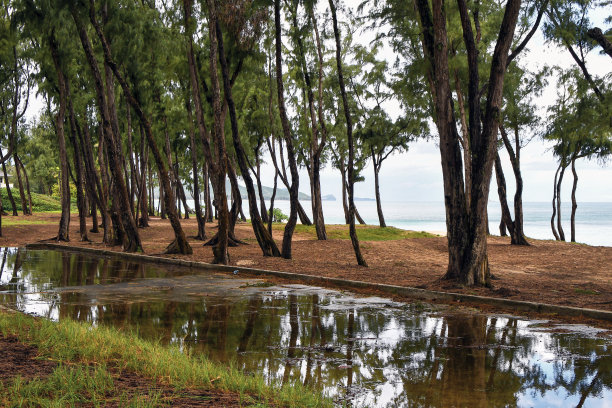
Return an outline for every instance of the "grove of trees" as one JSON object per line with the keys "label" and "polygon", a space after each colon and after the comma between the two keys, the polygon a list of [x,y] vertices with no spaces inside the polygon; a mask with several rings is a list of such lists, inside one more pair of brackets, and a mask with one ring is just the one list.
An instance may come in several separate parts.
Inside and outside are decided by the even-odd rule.
{"label": "grove of trees", "polygon": [[[510,233],[512,245],[530,245],[524,234],[521,150],[535,136],[550,142],[559,164],[554,181],[551,226],[556,239],[566,239],[561,223],[561,184],[568,166],[573,174],[571,241],[575,241],[577,159],[607,160],[612,148],[612,77],[593,75],[586,61],[589,52],[612,56],[611,32],[592,23],[592,16],[605,14],[612,21],[609,2],[590,0],[412,0],[368,0],[353,4],[339,0],[181,0],[0,0],[0,157],[5,183],[8,165],[16,187],[6,189],[15,216],[17,198],[25,215],[32,213],[31,191],[48,194],[58,185],[62,209],[56,240],[69,241],[70,208],[75,196],[79,217],[79,240],[87,241],[101,223],[103,242],[131,252],[142,251],[141,229],[148,227],[151,215],[169,220],[174,236],[168,239],[167,253],[193,253],[179,218],[195,216],[198,226],[197,239],[210,246],[216,263],[229,264],[229,247],[243,244],[234,229],[243,212],[239,181],[246,186],[249,221],[263,256],[292,258],[292,237],[297,223],[314,224],[318,240],[327,240],[321,190],[321,170],[330,165],[341,173],[343,206],[357,265],[367,266],[356,232],[355,183],[363,179],[367,165],[372,164],[380,228],[386,226],[381,200],[379,174],[389,155],[406,152],[416,139],[433,138],[439,146],[443,180],[449,259],[446,277],[467,285],[491,285],[487,247],[489,194],[494,173],[502,213],[501,234]],[[544,46],[555,46],[571,55],[571,68],[533,66],[525,56]],[[288,189],[291,205],[280,248],[273,238],[274,198],[279,185]],[[557,100],[544,113],[537,101],[548,83],[557,83]],[[508,156],[516,189],[510,206],[501,158]],[[299,189],[310,185],[312,221],[299,201]],[[261,168],[268,158],[275,171],[274,180],[262,180]],[[34,99],[44,106],[31,121],[25,119]],[[261,185],[274,184],[273,202],[266,202]],[[306,168],[309,180],[300,180],[299,168]],[[206,226],[216,218],[217,227],[213,235]],[[400,107],[398,115],[387,108],[393,104]],[[91,216],[93,228],[88,231],[87,218]]]}

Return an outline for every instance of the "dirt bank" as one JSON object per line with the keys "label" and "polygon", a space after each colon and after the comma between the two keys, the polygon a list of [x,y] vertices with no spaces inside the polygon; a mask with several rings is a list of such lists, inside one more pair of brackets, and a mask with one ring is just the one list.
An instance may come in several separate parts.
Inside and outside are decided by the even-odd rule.
{"label": "dirt bank", "polygon": [[[532,246],[526,247],[511,246],[509,238],[489,237],[489,260],[494,277],[493,288],[464,288],[442,279],[447,263],[446,237],[361,242],[364,254],[370,266],[366,268],[356,266],[350,240],[316,241],[308,234],[295,234],[292,260],[263,257],[254,237],[250,224],[239,224],[236,228],[237,236],[250,244],[230,249],[231,264],[332,277],[465,293],[612,311],[612,248],[531,239]],[[59,214],[44,214],[27,217],[28,225],[4,226],[0,246],[19,246],[51,238],[56,234]],[[160,255],[174,236],[167,220],[153,219],[149,228],[140,230],[145,254]],[[181,221],[194,250],[194,254],[182,258],[206,262],[213,260],[211,248],[192,238],[198,232],[195,218]],[[88,234],[92,242],[79,242],[77,217],[73,216],[70,230],[71,244],[102,248],[102,234]],[[274,237],[280,247],[282,231],[274,231]],[[214,225],[207,224],[207,233],[211,236],[215,233]],[[2,218],[12,220],[13,216]]]}

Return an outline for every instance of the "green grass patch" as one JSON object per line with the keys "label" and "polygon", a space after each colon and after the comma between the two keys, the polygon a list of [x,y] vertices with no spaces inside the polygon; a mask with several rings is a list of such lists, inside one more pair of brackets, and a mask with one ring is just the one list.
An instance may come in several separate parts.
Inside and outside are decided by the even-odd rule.
{"label": "green grass patch", "polygon": [[574,292],[578,294],[585,295],[600,295],[600,292],[594,290],[581,288],[574,288]]}
{"label": "green grass patch", "polygon": [[[437,235],[422,231],[422,232],[405,230],[393,227],[387,227],[383,228],[371,225],[356,225],[358,239],[362,241],[380,241],[397,240],[413,238],[426,238],[437,237]],[[326,225],[326,231],[329,239],[333,239],[350,240],[348,225]],[[297,224],[295,230],[296,232],[310,235],[311,237],[316,238],[316,230],[314,225],[308,226],[301,224]],[[273,224],[274,229],[280,230],[284,229],[284,223]]]}
{"label": "green grass patch", "polygon": [[54,224],[58,224],[55,222],[44,220],[38,220],[29,218],[22,216],[17,217],[9,216],[2,216],[2,226],[20,226],[39,225]]}
{"label": "green grass patch", "polygon": [[[116,367],[133,372],[151,380],[153,385],[158,382],[179,391],[185,389],[218,389],[238,394],[243,406],[331,407],[333,403],[319,393],[298,384],[293,384],[282,387],[278,385],[268,385],[261,376],[244,374],[237,369],[212,362],[204,357],[183,352],[176,346],[163,346],[157,343],[144,340],[132,333],[126,333],[114,328],[102,327],[66,320],[57,323],[17,313],[0,312],[0,332],[5,336],[14,336],[23,342],[37,347],[42,359],[50,359],[60,363],[49,377],[26,382],[18,379],[0,384],[0,405],[5,406],[41,406],[58,407],[79,405],[94,406],[105,406],[111,394],[114,402],[125,397],[113,395],[113,379],[106,367]],[[158,395],[151,393],[145,398],[141,395],[133,399],[121,399],[118,406],[155,406],[166,405],[156,399]]]}
{"label": "green grass patch", "polygon": [[[61,201],[55,198],[47,195],[32,193],[32,212],[48,212],[61,211]],[[0,188],[0,193],[2,196],[2,203],[4,210],[10,213],[13,210],[7,194],[6,188]],[[22,213],[21,200],[20,201],[19,191],[16,187],[11,189],[18,212]]]}

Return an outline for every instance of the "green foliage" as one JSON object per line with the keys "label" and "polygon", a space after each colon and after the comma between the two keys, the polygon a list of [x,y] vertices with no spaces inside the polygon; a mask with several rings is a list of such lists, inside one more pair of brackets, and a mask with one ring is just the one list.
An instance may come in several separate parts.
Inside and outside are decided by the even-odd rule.
{"label": "green foliage", "polygon": [[288,220],[288,216],[282,212],[282,210],[278,208],[274,208],[273,211],[272,218],[273,216],[273,222],[283,222],[287,220]]}

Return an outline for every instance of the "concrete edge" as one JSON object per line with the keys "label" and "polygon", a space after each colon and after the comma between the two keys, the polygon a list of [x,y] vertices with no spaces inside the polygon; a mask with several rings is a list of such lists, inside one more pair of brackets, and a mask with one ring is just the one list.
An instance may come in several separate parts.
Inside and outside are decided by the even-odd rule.
{"label": "concrete edge", "polygon": [[564,306],[534,302],[448,292],[435,291],[411,287],[374,283],[295,273],[252,268],[227,265],[219,265],[203,262],[161,257],[135,253],[130,253],[52,243],[34,243],[25,245],[27,249],[48,249],[87,253],[105,256],[114,256],[129,260],[135,260],[158,264],[162,264],[208,270],[218,270],[231,272],[236,270],[258,276],[271,276],[325,286],[326,284],[348,289],[373,289],[385,293],[413,298],[426,301],[463,301],[529,312],[567,316],[581,316],[601,320],[612,321],[612,311]]}

